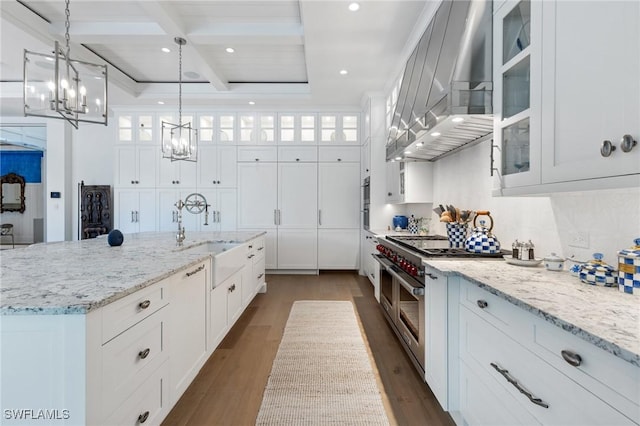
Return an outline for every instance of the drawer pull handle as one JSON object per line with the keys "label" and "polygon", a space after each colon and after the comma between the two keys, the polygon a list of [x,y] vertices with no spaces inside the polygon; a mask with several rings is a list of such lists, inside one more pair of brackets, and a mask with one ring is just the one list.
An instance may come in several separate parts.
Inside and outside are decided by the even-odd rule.
{"label": "drawer pull handle", "polygon": [[144,359],[147,358],[150,353],[150,348],[146,348],[145,350],[139,352],[139,354],[138,354],[140,359]]}
{"label": "drawer pull handle", "polygon": [[142,309],[146,309],[150,306],[151,302],[150,300],[146,300],[140,303],[139,304],[139,308]]}
{"label": "drawer pull handle", "polygon": [[250,259],[254,257],[255,255],[256,254],[251,254],[247,257]]}
{"label": "drawer pull handle", "polygon": [[139,423],[145,423],[148,418],[150,413],[149,411],[145,411],[145,412],[139,415],[138,420]]}
{"label": "drawer pull handle", "polygon": [[258,279],[262,278],[264,275],[264,273],[262,273],[258,275]]}
{"label": "drawer pull handle", "polygon": [[264,247],[259,247],[257,250],[259,251],[264,249]]}
{"label": "drawer pull handle", "polygon": [[437,276],[430,273],[425,274],[431,279],[433,280],[437,280],[438,278]]}
{"label": "drawer pull handle", "polygon": [[484,300],[477,300],[477,305],[482,309],[484,309],[488,307],[488,303]]}
{"label": "drawer pull handle", "polygon": [[494,363],[489,364],[497,371],[511,384],[521,393],[525,395],[532,403],[540,406],[545,408],[549,408],[549,405],[539,398],[534,397],[531,393],[524,388],[520,384],[517,380],[512,377],[506,369],[501,369],[498,365]]}
{"label": "drawer pull handle", "polygon": [[562,349],[561,354],[564,360],[569,364],[575,367],[577,367],[581,365],[582,359],[580,355],[572,351],[567,350],[563,350]]}
{"label": "drawer pull handle", "polygon": [[203,270],[204,270],[205,266],[203,265],[201,265],[193,271],[189,272],[186,273],[186,276],[189,277]]}

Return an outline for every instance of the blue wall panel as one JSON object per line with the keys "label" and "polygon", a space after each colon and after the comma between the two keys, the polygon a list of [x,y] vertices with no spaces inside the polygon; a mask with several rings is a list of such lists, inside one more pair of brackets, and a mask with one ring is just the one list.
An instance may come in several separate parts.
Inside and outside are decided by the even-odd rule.
{"label": "blue wall panel", "polygon": [[43,151],[0,151],[0,175],[4,175],[10,173],[15,173],[24,177],[26,183],[41,183],[41,160],[43,156]]}

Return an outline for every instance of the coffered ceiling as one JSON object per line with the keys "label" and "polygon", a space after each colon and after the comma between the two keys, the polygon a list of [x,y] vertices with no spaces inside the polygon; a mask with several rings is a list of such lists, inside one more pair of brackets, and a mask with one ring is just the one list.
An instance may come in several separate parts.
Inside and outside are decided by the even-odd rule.
{"label": "coffered ceiling", "polygon": [[[111,105],[157,105],[159,100],[169,104],[177,102],[178,46],[173,42],[176,35],[185,38],[188,44],[183,47],[183,102],[185,106],[245,106],[252,100],[256,107],[329,108],[358,107],[365,92],[382,91],[400,71],[437,2],[426,0],[360,0],[360,10],[351,12],[346,0],[189,0],[176,1],[70,0],[71,57],[108,65]],[[0,0],[1,25],[0,78],[2,82],[2,114],[20,105],[23,49],[47,53],[52,50],[54,39],[64,43],[64,0]],[[163,47],[170,49],[169,54],[162,51]]]}

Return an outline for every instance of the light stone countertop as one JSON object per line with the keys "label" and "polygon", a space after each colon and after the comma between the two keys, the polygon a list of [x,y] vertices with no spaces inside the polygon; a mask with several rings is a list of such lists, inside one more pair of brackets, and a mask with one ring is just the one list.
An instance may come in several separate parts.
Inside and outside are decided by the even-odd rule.
{"label": "light stone countertop", "polygon": [[640,297],[619,292],[617,288],[609,288],[585,284],[565,270],[561,272],[547,271],[543,266],[533,267],[523,267],[508,264],[502,261],[462,260],[429,260],[424,263],[447,275],[457,275],[495,295],[502,298],[587,341],[635,365],[640,367]]}
{"label": "light stone countertop", "polygon": [[22,249],[0,251],[0,315],[31,314],[84,314],[157,282],[181,270],[192,266],[211,255],[197,250],[191,252],[187,249],[209,242],[232,243],[243,243],[264,234],[264,232],[189,232],[182,248],[177,246],[174,232],[125,234],[123,245],[116,247],[109,246],[106,237],[86,240],[35,244]]}

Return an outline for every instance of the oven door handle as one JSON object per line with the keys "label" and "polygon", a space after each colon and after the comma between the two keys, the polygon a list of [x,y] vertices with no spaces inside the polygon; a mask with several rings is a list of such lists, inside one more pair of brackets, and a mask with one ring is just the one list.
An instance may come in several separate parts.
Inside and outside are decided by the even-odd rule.
{"label": "oven door handle", "polygon": [[425,290],[423,287],[413,286],[407,282],[395,271],[393,267],[388,269],[388,272],[396,278],[400,284],[411,294],[415,296],[424,296]]}

